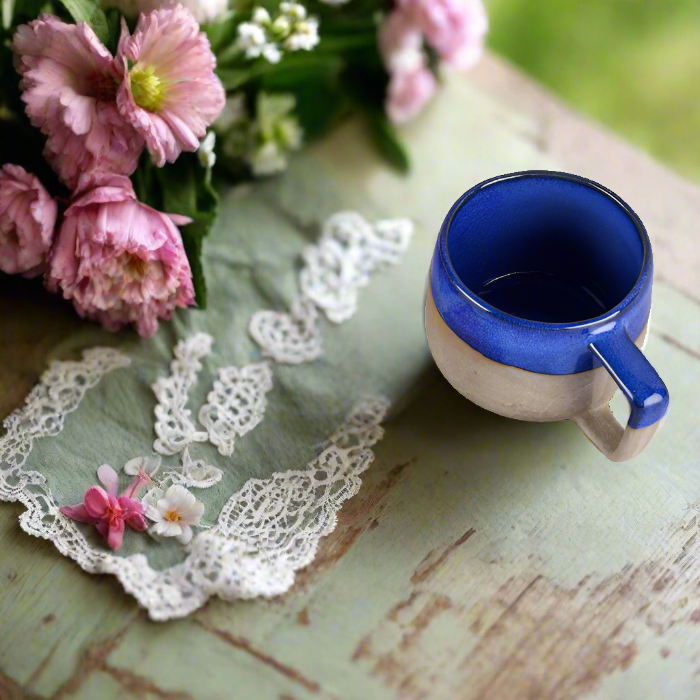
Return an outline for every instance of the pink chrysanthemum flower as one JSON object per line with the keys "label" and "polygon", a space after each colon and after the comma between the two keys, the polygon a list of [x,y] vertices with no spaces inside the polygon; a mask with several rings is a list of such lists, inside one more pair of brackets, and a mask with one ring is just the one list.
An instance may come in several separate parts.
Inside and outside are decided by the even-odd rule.
{"label": "pink chrysanthemum flower", "polygon": [[65,299],[71,299],[80,315],[98,321],[109,330],[115,331],[130,323],[134,324],[137,331],[142,337],[150,337],[157,331],[159,318],[170,319],[175,308],[188,306],[194,303],[194,292],[190,268],[176,224],[181,225],[188,223],[189,219],[159,212],[137,201],[131,182],[127,177],[96,172],[83,177],[79,182],[80,192],[67,210],[48,263],[46,282],[51,291],[61,290]]}
{"label": "pink chrysanthemum flower", "polygon": [[21,273],[26,277],[33,277],[42,272],[45,260],[53,239],[58,205],[35,176],[27,172],[19,165],[6,164],[0,170],[0,270],[9,274]]}
{"label": "pink chrysanthemum flower", "polygon": [[16,67],[21,76],[22,99],[26,104],[26,112],[32,123],[48,136],[44,154],[65,184],[74,189],[81,173],[97,169],[128,175],[135,171],[144,141],[119,113],[116,103],[116,94],[120,80],[121,63],[117,63],[86,23],[68,24],[49,14],[42,17],[18,28],[11,47],[17,56]]}
{"label": "pink chrysanthemum flower", "polygon": [[118,54],[131,64],[117,95],[117,102],[121,113],[145,139],[147,147],[157,165],[162,166],[166,161],[173,162],[182,151],[196,151],[208,127],[221,112],[225,103],[225,91],[214,71],[216,61],[206,36],[200,29],[191,12],[178,4],[141,15],[133,35],[129,36],[124,24]]}

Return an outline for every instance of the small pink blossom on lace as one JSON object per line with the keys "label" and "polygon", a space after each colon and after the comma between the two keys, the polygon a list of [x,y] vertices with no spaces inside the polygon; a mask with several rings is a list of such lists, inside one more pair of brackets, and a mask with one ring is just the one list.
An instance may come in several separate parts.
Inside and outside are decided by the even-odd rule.
{"label": "small pink blossom on lace", "polygon": [[21,273],[28,278],[42,273],[45,259],[53,239],[57,210],[56,202],[34,175],[28,173],[19,165],[6,164],[0,170],[0,270],[9,274]]}
{"label": "small pink blossom on lace", "polygon": [[38,19],[18,27],[11,46],[17,57],[16,66],[21,76],[22,97],[31,123],[49,137],[43,153],[64,182],[73,190],[81,173],[98,168],[129,176],[136,168],[144,141],[119,113],[116,102],[117,89],[121,81],[122,61],[116,61],[86,23],[68,24],[51,15],[41,15]]}
{"label": "small pink blossom on lace", "polygon": [[169,487],[165,493],[159,488],[155,488],[148,492],[143,500],[146,517],[155,523],[148,531],[157,537],[176,537],[180,543],[186,545],[192,540],[193,535],[192,526],[199,526],[204,510],[204,505],[182,485],[176,484]]}
{"label": "small pink blossom on lace", "polygon": [[109,547],[113,550],[120,549],[126,525],[137,531],[144,531],[147,527],[142,504],[134,498],[138,495],[140,477],[121,495],[117,497],[118,483],[118,474],[108,465],[102,465],[97,472],[98,478],[105,487],[93,486],[86,491],[83,503],[73,506],[64,506],[59,509],[61,513],[77,521],[94,525]]}
{"label": "small pink blossom on lace", "polygon": [[127,59],[133,63],[118,91],[117,101],[121,114],[144,137],[148,149],[157,165],[175,161],[181,151],[196,151],[209,125],[220,115],[225,103],[225,91],[214,71],[216,61],[207,38],[200,28],[191,12],[178,3],[141,15],[133,35],[123,26],[119,55],[126,66]]}
{"label": "small pink blossom on lace", "polygon": [[184,308],[194,303],[194,291],[189,263],[176,224],[180,225],[190,222],[188,218],[159,212],[137,201],[131,182],[127,177],[96,172],[80,178],[81,191],[67,210],[48,263],[47,286],[52,292],[60,289],[65,299],[71,299],[80,315],[100,322],[108,330],[115,331],[132,322],[141,337],[152,337],[157,330],[159,318],[170,319],[175,308]]}

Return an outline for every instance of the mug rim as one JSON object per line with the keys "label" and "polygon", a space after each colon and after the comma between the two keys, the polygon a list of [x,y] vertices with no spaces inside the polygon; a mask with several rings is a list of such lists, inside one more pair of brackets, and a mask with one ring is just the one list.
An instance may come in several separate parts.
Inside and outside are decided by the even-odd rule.
{"label": "mug rim", "polygon": [[[567,330],[590,327],[615,318],[637,297],[643,288],[647,279],[652,258],[650,238],[641,220],[628,204],[613,192],[596,182],[580,176],[559,171],[537,170],[527,170],[496,176],[480,182],[465,193],[455,202],[442,224],[439,235],[439,248],[441,262],[453,286],[472,304],[484,311],[504,321],[522,326],[552,330]],[[623,210],[635,226],[643,247],[643,260],[639,275],[633,286],[621,301],[611,309],[600,315],[592,318],[574,322],[554,323],[527,319],[507,313],[486,302],[468,288],[457,274],[452,264],[447,243],[452,224],[456,216],[472,197],[487,187],[509,180],[520,179],[534,177],[565,180],[588,187],[606,196]]]}

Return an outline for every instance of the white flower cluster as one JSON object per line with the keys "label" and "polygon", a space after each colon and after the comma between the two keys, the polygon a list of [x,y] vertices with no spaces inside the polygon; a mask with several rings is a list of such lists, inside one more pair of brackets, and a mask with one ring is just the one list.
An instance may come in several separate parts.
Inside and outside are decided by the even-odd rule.
{"label": "white flower cluster", "polygon": [[215,122],[214,127],[221,135],[222,150],[225,156],[232,159],[242,159],[249,167],[254,176],[260,177],[277,173],[286,169],[290,152],[300,149],[303,141],[303,130],[295,114],[296,102],[294,95],[285,93],[270,94],[260,91],[256,98],[255,118],[250,117],[246,108],[244,95],[240,94],[230,96],[220,118]]}
{"label": "white flower cluster", "polygon": [[279,62],[284,50],[292,52],[302,50],[310,51],[319,43],[318,20],[314,17],[308,17],[305,6],[295,2],[280,2],[278,14],[273,19],[265,8],[257,7],[253,12],[251,21],[241,23],[238,28],[238,36],[237,45],[247,58],[253,59],[261,56],[271,63]]}
{"label": "white flower cluster", "polygon": [[197,156],[203,168],[210,169],[215,165],[216,159],[215,149],[216,139],[215,131],[210,130],[202,140],[197,151]]}
{"label": "white flower cluster", "polygon": [[[225,14],[228,10],[228,0],[179,0],[177,1],[193,14],[198,23],[205,24],[212,22]],[[100,4],[104,9],[115,8],[128,17],[137,18],[140,12],[147,13],[173,3],[169,0],[100,0]]]}

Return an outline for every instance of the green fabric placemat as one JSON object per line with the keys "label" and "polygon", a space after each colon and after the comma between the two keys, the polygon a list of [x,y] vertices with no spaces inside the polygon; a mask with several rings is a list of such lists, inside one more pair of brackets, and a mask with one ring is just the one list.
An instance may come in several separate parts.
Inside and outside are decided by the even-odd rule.
{"label": "green fabric placemat", "polygon": [[[217,368],[227,365],[244,365],[262,360],[261,351],[247,333],[251,315],[258,309],[286,310],[297,292],[301,250],[317,239],[323,219],[350,204],[330,179],[320,178],[314,159],[301,157],[283,178],[225,194],[219,222],[206,245],[206,269],[209,288],[209,308],[178,313],[173,323],[163,323],[154,340],[141,341],[130,331],[115,337],[96,328],[87,328],[56,349],[55,356],[62,359],[77,357],[82,348],[113,343],[132,358],[132,366],[109,373],[86,395],[77,411],[66,419],[64,431],[56,437],[37,440],[25,468],[44,473],[59,505],[79,503],[86,488],[96,482],[95,471],[100,464],[108,463],[120,473],[123,487],[131,480],[120,469],[129,458],[152,453],[155,398],[150,384],[168,372],[175,342],[202,330],[214,336],[213,353],[205,359],[188,405],[194,418],[210,390]],[[331,434],[357,399],[385,394],[392,402],[401,402],[429,360],[424,339],[421,310],[426,272],[425,260],[408,252],[399,265],[374,275],[369,286],[360,290],[357,315],[341,325],[331,324],[320,314],[324,353],[317,361],[296,365],[273,365],[274,381],[263,422],[236,442],[234,454],[224,458],[211,443],[192,443],[190,455],[223,469],[223,479],[212,488],[192,490],[206,507],[203,523],[214,524],[225,501],[251,477],[265,478],[277,471],[303,469],[323,441]],[[184,557],[182,548],[173,538],[160,543],[127,530],[120,555],[146,550],[152,566],[170,565]],[[351,205],[369,220],[401,215],[399,211],[381,211],[360,201]],[[103,547],[93,527],[80,526],[93,543]],[[162,458],[164,465],[179,465],[180,455]]]}
{"label": "green fabric placemat", "polygon": [[[59,505],[79,503],[87,486],[96,483],[96,468],[106,462],[119,472],[126,460],[152,452],[155,397],[149,385],[159,377],[168,374],[174,343],[200,330],[211,334],[216,342],[190,394],[190,406],[195,417],[211,387],[216,368],[226,365],[243,365],[262,360],[260,350],[247,333],[251,315],[258,309],[286,310],[298,291],[297,282],[302,248],[317,241],[323,220],[337,211],[354,210],[369,220],[410,217],[417,227],[411,245],[399,265],[375,274],[369,285],[359,291],[358,313],[342,325],[332,324],[319,314],[325,354],[317,361],[295,366],[273,364],[274,387],[267,395],[268,406],[263,422],[236,442],[234,455],[223,458],[210,443],[194,443],[191,454],[225,470],[223,480],[211,489],[194,491],[207,508],[202,522],[213,524],[226,500],[251,477],[266,478],[275,472],[304,467],[358,399],[385,394],[392,403],[391,415],[409,400],[431,360],[424,337],[423,304],[428,269],[439,224],[453,201],[476,182],[515,167],[548,167],[547,158],[520,141],[517,154],[508,136],[510,115],[504,111],[480,141],[480,96],[463,83],[454,83],[450,89],[470,92],[475,106],[473,115],[440,108],[440,96],[431,107],[432,114],[407,130],[415,170],[408,178],[399,177],[378,160],[356,123],[350,123],[296,158],[282,177],[224,193],[218,225],[206,242],[206,272],[209,289],[208,309],[179,312],[171,323],[163,323],[154,340],[140,341],[131,331],[115,336],[89,325],[53,350],[53,359],[75,359],[86,346],[115,345],[133,358],[132,366],[109,374],[87,394],[78,410],[67,418],[64,431],[57,437],[37,440],[25,467],[44,473]],[[184,558],[181,547],[172,540],[157,545],[148,537],[127,531],[120,554],[127,555],[146,548],[152,567],[168,566]],[[449,151],[435,148],[450,141],[434,136],[443,131],[455,134]],[[83,528],[91,542],[103,546],[93,527]],[[179,455],[164,459],[164,464],[178,464]]]}

